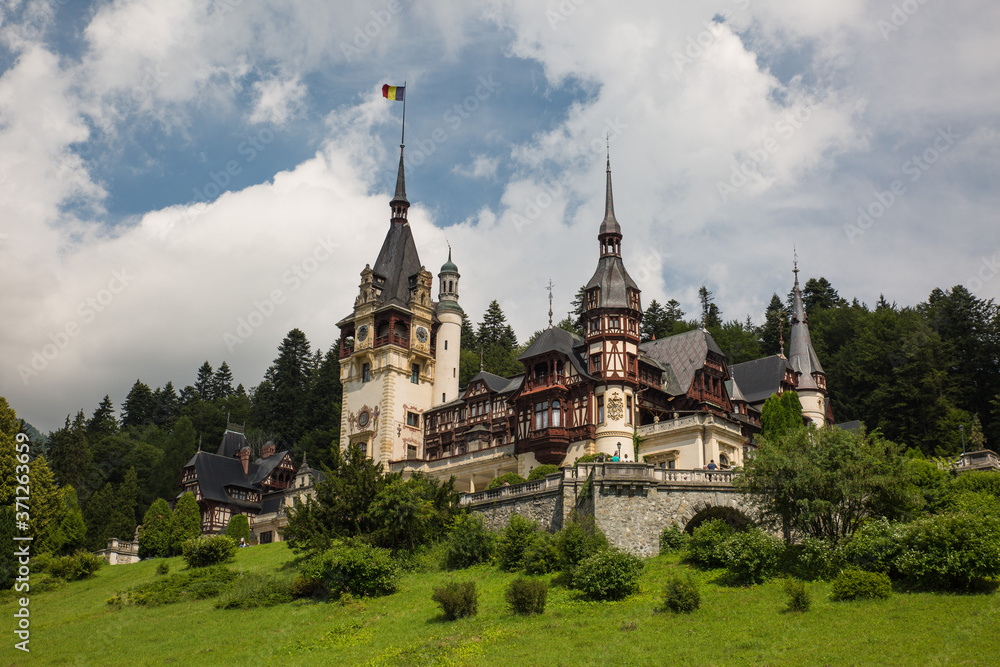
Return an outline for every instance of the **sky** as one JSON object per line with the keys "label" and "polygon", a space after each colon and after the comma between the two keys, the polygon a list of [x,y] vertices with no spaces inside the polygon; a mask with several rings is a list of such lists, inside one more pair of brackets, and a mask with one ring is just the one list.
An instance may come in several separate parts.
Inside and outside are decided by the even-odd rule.
{"label": "sky", "polygon": [[549,280],[558,320],[596,267],[608,151],[626,267],[642,289],[643,304],[676,298],[691,318],[699,314],[698,287],[708,286],[724,318],[760,322],[772,294],[790,291],[794,252],[804,279],[823,276],[845,297],[915,306],[934,289],[963,284],[981,299],[1000,297],[998,211],[1000,158],[1000,5],[991,1],[892,0],[725,0],[690,2],[566,0],[187,1],[0,0],[0,390],[21,416],[46,433],[82,408],[89,416],[106,393],[118,407],[137,378],[151,386],[193,384],[199,365],[227,363],[247,389],[259,383],[286,332],[297,327],[322,351],[337,343],[337,322],[351,312],[364,265],[374,262],[386,232],[398,158],[403,105],[381,97],[382,84],[406,85],[406,172],[409,218],[422,262],[435,277],[451,246],[461,277],[461,303],[475,323],[496,298],[522,341],[547,325]]}

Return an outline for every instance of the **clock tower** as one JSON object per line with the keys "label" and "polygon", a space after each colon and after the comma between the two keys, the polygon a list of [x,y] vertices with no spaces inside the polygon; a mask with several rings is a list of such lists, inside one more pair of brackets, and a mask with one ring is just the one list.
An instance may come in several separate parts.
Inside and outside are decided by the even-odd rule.
{"label": "clock tower", "polygon": [[[341,377],[343,390],[340,446],[359,444],[368,456],[387,465],[390,461],[419,457],[423,449],[423,413],[433,405],[440,383],[436,378],[439,330],[443,322],[436,311],[441,308],[431,300],[432,275],[421,264],[407,218],[409,203],[406,197],[402,145],[395,193],[390,203],[391,215],[390,226],[374,266],[368,265],[362,270],[359,291],[352,313],[339,322]],[[461,317],[456,291],[454,305],[458,310],[459,334]],[[449,341],[451,347],[458,348],[457,342]]]}

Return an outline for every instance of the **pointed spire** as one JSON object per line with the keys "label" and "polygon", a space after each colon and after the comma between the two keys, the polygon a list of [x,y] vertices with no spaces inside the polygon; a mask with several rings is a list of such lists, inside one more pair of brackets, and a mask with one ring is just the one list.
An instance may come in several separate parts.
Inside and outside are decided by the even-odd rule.
{"label": "pointed spire", "polygon": [[600,235],[611,234],[621,235],[621,228],[615,216],[613,198],[612,179],[610,165],[610,157],[608,153],[606,173],[607,173],[606,194],[606,207],[605,216],[600,228]]}
{"label": "pointed spire", "polygon": [[394,197],[390,202],[390,206],[392,210],[392,221],[405,222],[406,220],[409,203],[406,197],[405,186],[404,161],[403,155],[404,145],[401,144],[396,186]]}
{"label": "pointed spire", "polygon": [[819,389],[815,375],[824,373],[812,343],[808,327],[808,319],[804,307],[798,280],[797,255],[793,264],[795,277],[793,291],[793,307],[789,354],[789,360],[794,370],[800,373],[799,389]]}
{"label": "pointed spire", "polygon": [[549,294],[549,309],[548,313],[549,321],[549,328],[553,328],[553,295],[552,290],[554,286],[550,277],[549,283],[546,289],[548,290]]}

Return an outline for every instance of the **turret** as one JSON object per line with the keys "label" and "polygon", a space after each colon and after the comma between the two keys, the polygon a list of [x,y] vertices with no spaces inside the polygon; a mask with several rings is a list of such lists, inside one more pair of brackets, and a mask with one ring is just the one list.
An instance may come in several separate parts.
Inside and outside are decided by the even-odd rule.
{"label": "turret", "polygon": [[818,426],[826,425],[827,404],[827,396],[826,377],[811,341],[808,326],[808,319],[802,300],[798,279],[797,259],[793,271],[795,275],[793,291],[793,307],[789,351],[789,362],[798,376],[797,391],[803,411],[803,416],[808,417]]}
{"label": "turret", "polygon": [[459,304],[459,282],[460,276],[457,266],[453,263],[449,246],[448,259],[439,272],[439,292],[436,313],[440,322],[436,336],[436,370],[434,384],[433,404],[438,405],[458,398],[459,380],[461,329],[464,312]]}

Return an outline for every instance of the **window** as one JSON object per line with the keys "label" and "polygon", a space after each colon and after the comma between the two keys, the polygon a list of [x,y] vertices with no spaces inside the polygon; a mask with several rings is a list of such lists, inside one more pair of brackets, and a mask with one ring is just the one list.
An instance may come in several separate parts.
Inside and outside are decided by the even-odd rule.
{"label": "window", "polygon": [[596,354],[591,356],[591,362],[592,372],[600,372],[601,368],[601,354]]}
{"label": "window", "polygon": [[612,330],[616,330],[620,329],[620,319],[617,315],[609,318],[609,328]]}
{"label": "window", "polygon": [[448,348],[448,342],[447,338],[444,342],[444,349],[447,350]]}
{"label": "window", "polygon": [[535,404],[535,430],[540,430],[548,427],[549,423],[548,406],[548,401],[544,401]]}
{"label": "window", "polygon": [[406,412],[406,422],[407,426],[412,427],[419,427],[420,423],[420,419],[419,414],[411,412]]}
{"label": "window", "polygon": [[441,400],[443,404],[446,400],[445,395],[445,393],[442,393],[442,398]]}
{"label": "window", "polygon": [[605,419],[604,402],[604,396],[597,396],[597,419],[598,423],[604,423]]}
{"label": "window", "polygon": [[552,417],[551,422],[553,427],[560,427],[561,423],[560,400],[552,400]]}
{"label": "window", "polygon": [[260,544],[268,544],[272,543],[273,535],[272,531],[265,531],[260,534]]}
{"label": "window", "polygon": [[411,383],[415,384],[419,384],[419,378],[420,368],[419,364],[413,364],[411,368]]}
{"label": "window", "polygon": [[362,363],[362,382],[368,382],[371,380],[370,369],[370,363]]}
{"label": "window", "polygon": [[631,425],[632,421],[632,396],[626,396],[626,423]]}

